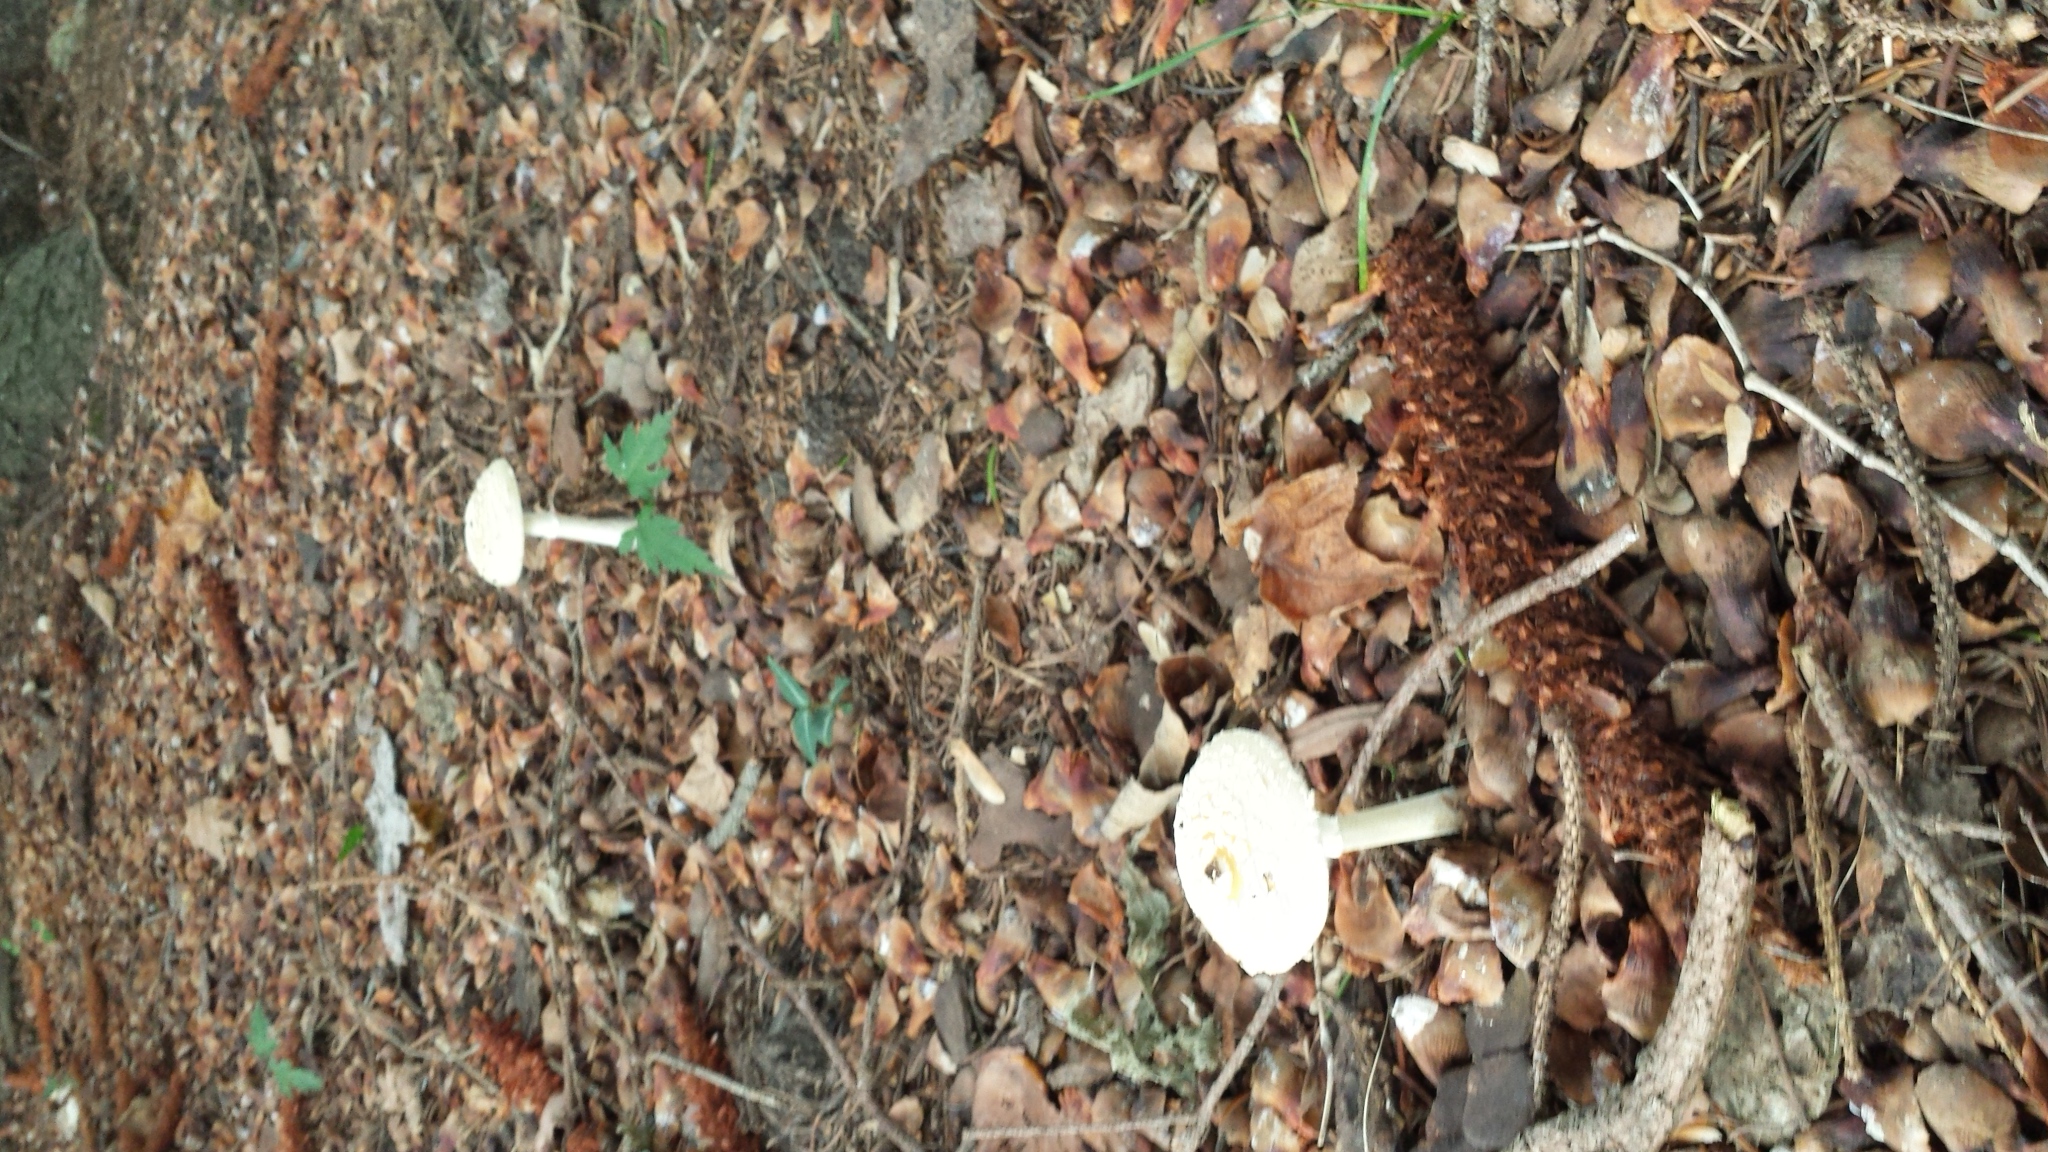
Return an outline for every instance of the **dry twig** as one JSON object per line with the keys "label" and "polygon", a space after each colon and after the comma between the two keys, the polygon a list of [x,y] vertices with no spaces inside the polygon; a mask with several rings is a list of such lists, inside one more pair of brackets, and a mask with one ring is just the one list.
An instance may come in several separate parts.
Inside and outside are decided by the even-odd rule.
{"label": "dry twig", "polygon": [[1815,889],[1815,898],[1831,992],[1838,1009],[1838,1041],[1841,1047],[1845,1074],[1852,1079],[1861,1077],[1862,1067],[1849,1006],[1834,904],[1839,864],[1839,848],[1823,816],[1818,778],[1805,732],[1805,709],[1795,708],[1786,735],[1800,775],[1803,815]]}
{"label": "dry twig", "polygon": [[[1758,375],[1738,332],[1720,300],[1685,269],[1664,256],[1627,238],[1614,228],[1604,226],[1571,242],[1575,244],[1591,240],[1613,245],[1667,269],[1703,304],[1714,318],[1742,374],[1744,388],[1774,402],[1811,427],[1858,462],[1903,484],[1907,481],[1897,466],[1882,456],[1867,449],[1802,400]],[[1993,547],[1999,555],[2012,562],[2041,591],[2048,594],[2048,575],[2020,543],[1996,533],[1937,493],[1929,493],[1934,506],[1969,533]]]}
{"label": "dry twig", "polygon": [[2037,1044],[2048,1042],[2048,1011],[2031,985],[2032,979],[2012,955],[1998,931],[1977,908],[1937,846],[1922,834],[1892,773],[1872,754],[1870,742],[1834,679],[1811,646],[1802,645],[1793,651],[1811,700],[1831,738],[1836,754],[1842,756],[1858,781],[1884,835],[1888,849],[1898,854],[1910,875],[1924,885],[1933,902],[1968,945],[1983,970],[2018,1017],[2024,1030]]}
{"label": "dry twig", "polygon": [[1173,1147],[1175,1152],[1194,1152],[1206,1136],[1215,1112],[1231,1083],[1250,1055],[1278,1001],[1283,982],[1280,977],[1266,977],[1264,993],[1252,1018],[1231,1055],[1205,1094],[1193,1125],[1183,1130]]}
{"label": "dry twig", "polygon": [[1660,1148],[1683,1109],[1689,1107],[1700,1086],[1710,1045],[1715,1038],[1746,942],[1753,890],[1754,828],[1737,803],[1718,799],[1703,834],[1697,902],[1685,960],[1667,1017],[1638,1062],[1636,1080],[1602,1104],[1566,1113],[1522,1132],[1507,1152],[1598,1152]]}
{"label": "dry twig", "polygon": [[1554,1012],[1559,968],[1574,921],[1583,864],[1586,817],[1583,776],[1576,745],[1565,717],[1554,713],[1543,716],[1543,726],[1557,753],[1559,811],[1556,820],[1561,832],[1561,855],[1550,910],[1549,924],[1539,959],[1539,973],[1532,1014],[1531,1065],[1534,1101],[1541,1107],[1547,1078],[1548,1050],[1547,1041]]}
{"label": "dry twig", "polygon": [[1173,1115],[1108,1122],[1075,1123],[1041,1126],[966,1128],[961,1135],[963,1143],[1008,1139],[1027,1140],[1069,1136],[1145,1134],[1157,1140],[1166,1130],[1188,1126],[1196,1121],[1192,1115]]}
{"label": "dry twig", "polygon": [[921,1146],[878,1105],[863,1078],[851,1065],[834,1035],[825,1025],[805,990],[780,971],[735,916],[723,887],[714,876],[709,859],[705,857],[703,875],[706,887],[731,938],[763,977],[794,1006],[824,1050],[846,1090],[884,1137],[901,1152],[922,1152]]}
{"label": "dry twig", "polygon": [[1559,593],[1585,582],[1639,540],[1642,529],[1629,523],[1565,565],[1486,606],[1434,642],[1414,665],[1373,721],[1363,745],[1350,770],[1343,792],[1346,801],[1355,804],[1361,799],[1370,764],[1421,686],[1439,674],[1454,652],[1484,635],[1498,624]]}

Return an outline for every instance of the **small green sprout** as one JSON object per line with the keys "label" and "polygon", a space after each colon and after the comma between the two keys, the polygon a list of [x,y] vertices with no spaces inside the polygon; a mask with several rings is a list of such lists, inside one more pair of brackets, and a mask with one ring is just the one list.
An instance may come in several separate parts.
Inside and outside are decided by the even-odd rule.
{"label": "small green sprout", "polygon": [[807,764],[815,764],[819,750],[830,742],[834,719],[838,713],[849,708],[843,698],[850,685],[848,678],[842,675],[835,680],[825,702],[821,704],[813,700],[809,692],[786,667],[772,657],[767,657],[782,697],[795,711],[791,724],[792,733]]}
{"label": "small green sprout", "polygon": [[320,1090],[324,1083],[320,1076],[276,1055],[278,1042],[273,1033],[270,1020],[262,1007],[258,1005],[252,1008],[247,1039],[253,1052],[266,1064],[280,1092],[286,1096],[311,1093]]}
{"label": "small green sprout", "polygon": [[366,826],[360,821],[349,826],[345,833],[344,838],[336,859],[337,864],[345,861],[360,847],[366,836]]}

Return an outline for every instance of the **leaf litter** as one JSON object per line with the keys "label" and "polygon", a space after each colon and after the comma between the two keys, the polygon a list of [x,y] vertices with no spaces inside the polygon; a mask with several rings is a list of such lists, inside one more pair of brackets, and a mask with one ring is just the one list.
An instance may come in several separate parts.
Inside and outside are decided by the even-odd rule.
{"label": "leaf litter", "polygon": [[[9,541],[14,646],[0,742],[17,795],[6,819],[7,938],[23,957],[5,1124],[28,1147],[71,1125],[173,1148],[386,1128],[412,1139],[694,1146],[956,1143],[967,1130],[1081,1125],[1028,1144],[1162,1145],[1197,1116],[1231,1146],[1308,1148],[1327,1135],[1326,1085],[1360,1085],[1392,1139],[1479,1148],[1555,1139],[1556,1121],[1630,1086],[1676,1019],[1704,1091],[1672,1104],[1680,1142],[2002,1147],[2046,1132],[2037,1045],[1968,932],[1914,892],[1971,883],[2014,948],[2032,941],[2045,596],[2028,558],[2044,526],[2039,197],[2037,43],[2025,16],[1870,7],[1511,4],[1500,18],[1374,5],[649,4],[614,11],[486,4],[460,15],[307,7],[105,20],[104,44],[149,44],[159,69],[102,68],[78,113],[97,128],[163,119],[152,161],[188,211],[153,213],[127,288],[110,280],[100,372],[127,381],[114,422],[69,440],[39,538]],[[1181,909],[1169,826],[1176,780],[1211,735],[1239,725],[1285,733],[1326,809],[1456,784],[1470,809],[1466,839],[1342,863],[1333,923],[1254,1032],[1260,991]],[[1718,793],[1756,816],[1756,912],[1719,1027],[1696,1028],[1672,997],[1690,957],[1702,816]],[[535,544],[521,586],[494,594],[465,567],[458,528],[469,479],[500,454],[555,507],[634,520],[622,553]],[[1839,673],[1948,854],[1935,873],[1866,820],[1797,653]],[[1463,620],[1630,525],[1641,535],[1607,571],[1460,645],[1455,675],[1424,655]],[[734,930],[808,987],[809,1029]],[[1550,891],[1578,828],[1588,875],[1571,900]],[[1480,100],[1495,131],[1472,140],[1474,52],[1495,54]],[[833,1114],[791,1110],[797,1083],[856,1100]],[[1379,1062],[1332,1036],[1394,1025]],[[1244,1081],[1203,1095],[1240,1042]],[[104,136],[142,171],[140,134]],[[865,1071],[840,1082],[825,1043]]]}

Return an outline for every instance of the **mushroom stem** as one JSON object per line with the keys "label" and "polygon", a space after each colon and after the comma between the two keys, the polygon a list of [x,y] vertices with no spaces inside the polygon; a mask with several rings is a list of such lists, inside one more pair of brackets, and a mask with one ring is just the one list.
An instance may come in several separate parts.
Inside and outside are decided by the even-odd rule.
{"label": "mushroom stem", "polygon": [[635,521],[627,518],[594,518],[562,514],[550,511],[533,511],[525,514],[523,519],[524,531],[528,537],[546,540],[557,539],[618,549],[626,532],[635,526]]}
{"label": "mushroom stem", "polygon": [[1454,835],[1462,830],[1463,816],[1455,798],[1455,789],[1446,788],[1412,798],[1340,815],[1320,815],[1317,822],[1320,845],[1325,855],[1332,858],[1351,852]]}

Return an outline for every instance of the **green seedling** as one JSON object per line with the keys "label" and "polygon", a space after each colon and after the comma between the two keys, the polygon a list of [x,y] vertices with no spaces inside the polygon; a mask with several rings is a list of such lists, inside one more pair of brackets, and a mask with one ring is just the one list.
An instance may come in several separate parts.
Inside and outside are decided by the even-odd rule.
{"label": "green seedling", "polygon": [[340,863],[347,860],[362,844],[366,836],[366,826],[360,821],[349,826],[345,833],[344,839],[337,855],[336,862]]}
{"label": "green seedling", "polygon": [[650,567],[661,573],[725,577],[724,573],[706,551],[685,535],[679,521],[660,514],[646,504],[669,478],[672,471],[663,465],[674,415],[671,410],[630,426],[616,440],[605,437],[603,459],[606,470],[623,485],[634,499],[643,502],[634,521],[618,542],[621,551],[638,555]]}
{"label": "green seedling", "polygon": [[835,680],[826,700],[821,704],[813,700],[809,692],[786,667],[772,657],[767,657],[782,698],[795,710],[791,725],[792,734],[807,764],[815,764],[819,750],[830,742],[835,716],[848,708],[843,698],[850,685],[848,678],[842,675]]}
{"label": "green seedling", "polygon": [[45,943],[54,943],[56,939],[55,934],[43,920],[36,918],[31,921],[32,929],[40,940]]}
{"label": "green seedling", "polygon": [[252,1007],[248,1033],[248,1041],[253,1052],[266,1064],[279,1091],[286,1096],[311,1093],[320,1090],[324,1083],[320,1076],[276,1055],[278,1044],[267,1015],[261,1006]]}
{"label": "green seedling", "polygon": [[991,507],[999,507],[998,469],[999,465],[999,447],[992,444],[986,457],[985,474],[985,488],[987,504]]}

